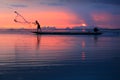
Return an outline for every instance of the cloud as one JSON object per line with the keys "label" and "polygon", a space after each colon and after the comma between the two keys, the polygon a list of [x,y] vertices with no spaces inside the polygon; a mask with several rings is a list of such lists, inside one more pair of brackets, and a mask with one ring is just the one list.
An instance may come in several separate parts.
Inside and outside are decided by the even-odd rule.
{"label": "cloud", "polygon": [[120,1],[118,0],[58,0],[59,2],[70,3],[80,3],[78,4],[83,3],[96,3],[109,4],[120,5]]}
{"label": "cloud", "polygon": [[55,5],[58,6],[59,4],[59,6],[63,3],[69,3],[67,4],[72,3],[76,3],[80,4],[87,3],[98,3],[107,4],[120,5],[120,0],[14,0],[12,1],[23,2],[29,2],[27,3],[34,2],[45,2],[46,5],[47,3],[51,5],[51,6]]}
{"label": "cloud", "polygon": [[44,1],[40,2],[41,5],[45,5],[52,6],[64,6],[64,4],[62,3],[56,2],[52,2],[48,1],[50,2],[46,1]]}
{"label": "cloud", "polygon": [[22,4],[11,4],[10,6],[15,7],[17,7],[24,8],[29,6]]}
{"label": "cloud", "polygon": [[[44,2],[40,4],[56,7],[54,6],[62,6],[60,7],[65,9],[76,16],[76,20],[71,21],[71,23],[75,24],[79,24],[84,22],[89,25],[91,26],[94,25],[101,25],[101,27],[103,23],[105,27],[106,26],[111,26],[109,27],[116,26],[114,27],[120,26],[119,22],[117,21],[120,21],[120,8],[119,10],[120,6],[120,1],[118,0],[50,0],[52,1],[44,0],[46,1],[42,1]],[[103,19],[101,18],[104,17],[106,17],[107,15],[111,15],[106,18],[110,17],[108,18],[111,20],[103,21],[99,21],[101,20],[97,21],[95,20],[92,15],[94,15],[95,14],[100,14],[97,16],[101,16],[97,18]],[[108,14],[105,16],[104,15],[104,14]]]}
{"label": "cloud", "polygon": [[[103,23],[105,27],[106,26],[109,27],[107,26],[112,27],[112,26],[116,27],[120,26],[119,22],[117,21],[120,21],[120,8],[119,10],[120,6],[118,5],[105,4],[103,3],[104,2],[100,3],[96,2],[98,3],[89,3],[78,5],[80,4],[76,4],[70,3],[74,5],[68,5],[66,6],[70,13],[72,13],[77,16],[75,17],[77,18],[75,22],[74,20],[73,22],[78,24],[82,22],[80,21],[81,19],[85,21],[85,23],[91,26],[93,25],[97,25],[104,26],[102,25]],[[110,20],[104,21],[99,21],[101,20],[97,21],[95,20],[92,15],[93,15],[95,14],[100,14],[98,15],[97,15],[99,19],[106,18],[106,16],[109,15],[107,18],[111,19]],[[76,1],[78,0],[74,0]],[[106,15],[104,15],[105,13]]]}
{"label": "cloud", "polygon": [[[120,0],[28,0],[30,1],[26,0],[17,0],[20,1],[24,4],[26,3],[27,4],[30,6],[32,3],[32,7],[37,6],[39,8],[41,8],[41,5],[47,9],[48,7],[48,10],[52,8],[58,7],[56,9],[58,10],[62,10],[66,12],[68,11],[68,13],[75,15],[75,17],[76,19],[71,21],[71,23],[76,24],[84,23],[84,22],[89,25],[101,25],[108,26],[106,25],[111,26],[120,26],[120,22],[119,24],[120,18]],[[18,3],[19,4],[10,5],[13,7],[27,7],[27,5],[22,5]],[[96,18],[102,19],[104,16],[106,19],[104,19],[107,21],[101,20],[103,21],[99,20],[97,20],[92,16],[95,15],[98,17]],[[106,20],[108,17],[109,20]],[[59,9],[58,8],[59,6]],[[96,15],[97,14],[99,15]],[[104,15],[105,14],[107,15]],[[108,15],[110,16],[107,16]]]}

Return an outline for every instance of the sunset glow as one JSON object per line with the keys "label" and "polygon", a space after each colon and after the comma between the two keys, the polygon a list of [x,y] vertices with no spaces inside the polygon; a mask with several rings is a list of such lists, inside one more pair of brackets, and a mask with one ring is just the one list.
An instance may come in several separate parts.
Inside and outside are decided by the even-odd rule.
{"label": "sunset glow", "polygon": [[82,24],[83,27],[84,25],[84,27],[88,25],[84,24]]}
{"label": "sunset glow", "polygon": [[[95,2],[79,1],[75,0],[74,2],[70,1],[72,2],[63,1],[63,2],[59,0],[54,1],[54,0],[51,1],[47,0],[28,0],[30,1],[24,0],[5,0],[7,1],[2,0],[0,4],[0,8],[1,10],[0,15],[0,19],[1,25],[0,23],[0,28],[37,28],[33,25],[30,27],[29,25],[16,23],[13,21],[16,15],[15,13],[14,15],[14,11],[18,11],[21,15],[25,17],[25,19],[31,22],[33,22],[36,20],[38,20],[40,23],[42,27],[47,26],[53,26],[58,28],[62,28],[78,26],[91,26],[95,25],[104,28],[119,28],[120,24],[119,22],[120,20],[120,12],[119,8],[120,6],[107,2],[109,3],[104,4],[104,0],[100,5],[99,2],[93,3]],[[80,4],[83,3],[84,5]]]}

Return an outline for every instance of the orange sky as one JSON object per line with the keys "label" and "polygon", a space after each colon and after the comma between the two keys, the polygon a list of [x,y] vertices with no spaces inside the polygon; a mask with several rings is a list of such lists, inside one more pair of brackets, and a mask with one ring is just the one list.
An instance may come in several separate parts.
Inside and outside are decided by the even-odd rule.
{"label": "orange sky", "polygon": [[[55,11],[48,11],[40,12],[34,13],[36,12],[28,13],[29,12],[31,11],[28,11],[28,12],[22,12],[23,15],[26,19],[27,20],[31,22],[35,22],[33,21],[38,20],[43,28],[43,26],[55,26],[59,28],[71,27],[76,26],[86,26],[86,23],[85,23],[83,19],[82,22],[78,24],[75,24],[71,23],[72,21],[77,20],[76,16],[73,14],[67,13],[69,12]],[[16,23],[13,21],[16,15],[14,12],[11,12],[11,14],[6,13],[1,15],[0,16],[0,20],[1,24],[0,25],[2,28],[37,28],[33,25],[30,27],[28,27],[30,26],[26,24]],[[24,22],[24,20],[18,18],[19,20]]]}
{"label": "orange sky", "polygon": [[26,24],[15,23],[14,20],[14,19],[16,15],[14,12],[15,11],[17,11],[26,18],[26,20],[30,21],[31,22],[35,22],[33,21],[38,20],[43,28],[43,26],[54,26],[58,28],[72,27],[77,26],[98,26],[104,28],[119,28],[120,24],[119,22],[120,20],[120,14],[119,6],[114,4],[104,4],[103,5],[104,1],[100,3],[88,2],[87,3],[83,1],[83,2],[78,1],[72,2],[73,1],[69,2],[65,1],[66,2],[61,2],[58,0],[37,0],[1,0],[0,5],[0,28],[36,28],[36,26],[34,25],[31,26]]}

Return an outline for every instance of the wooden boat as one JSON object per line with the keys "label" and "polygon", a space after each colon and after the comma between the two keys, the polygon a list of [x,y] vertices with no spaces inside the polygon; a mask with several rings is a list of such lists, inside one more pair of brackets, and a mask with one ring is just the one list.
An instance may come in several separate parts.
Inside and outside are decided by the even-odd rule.
{"label": "wooden boat", "polygon": [[101,32],[31,32],[33,33],[41,35],[101,35],[103,33]]}

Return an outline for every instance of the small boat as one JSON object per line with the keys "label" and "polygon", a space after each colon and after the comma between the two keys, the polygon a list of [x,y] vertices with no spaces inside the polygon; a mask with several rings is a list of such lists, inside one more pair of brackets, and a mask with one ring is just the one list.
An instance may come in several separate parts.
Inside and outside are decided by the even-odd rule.
{"label": "small boat", "polygon": [[31,32],[33,33],[41,35],[101,35],[103,33],[101,32]]}

